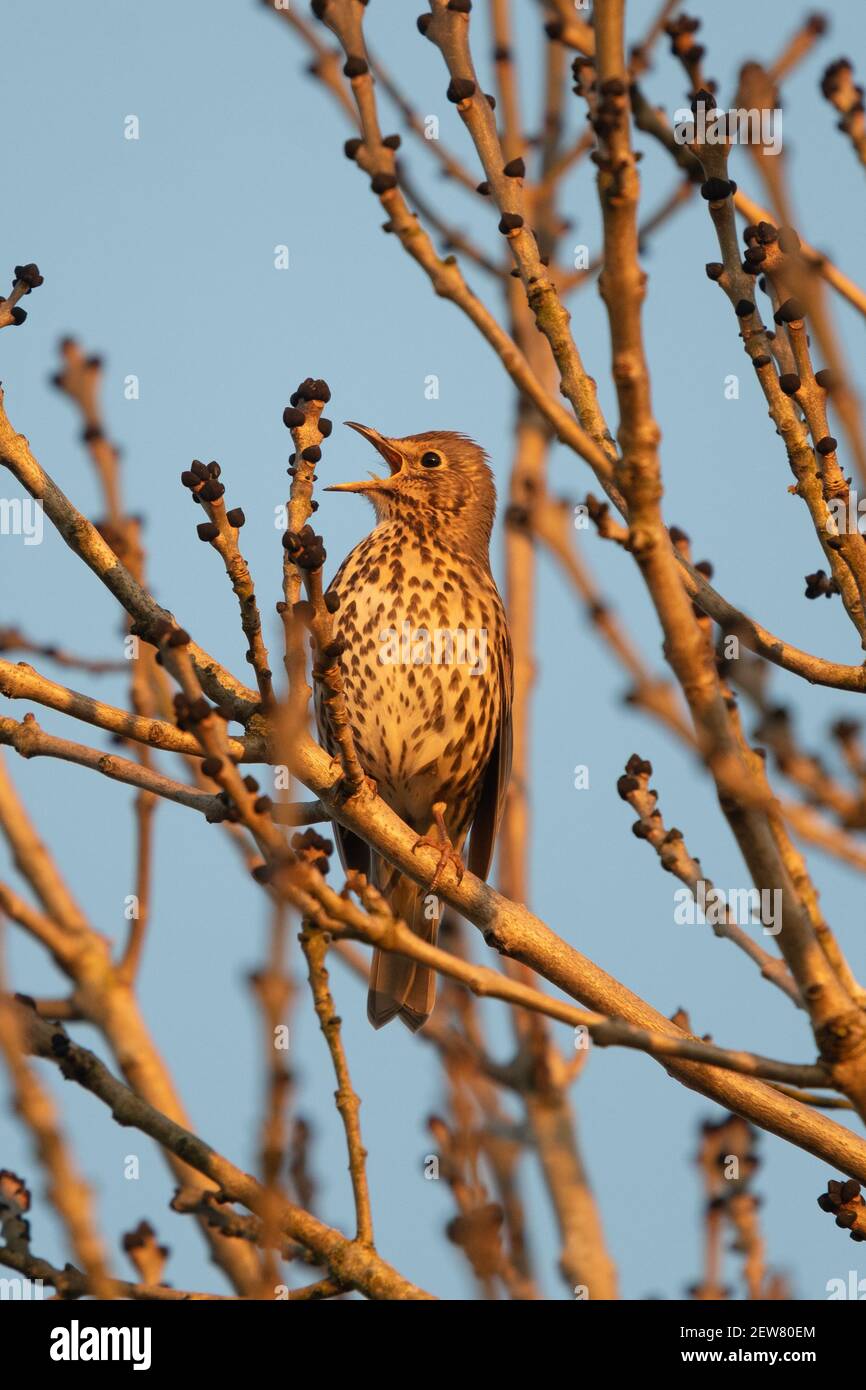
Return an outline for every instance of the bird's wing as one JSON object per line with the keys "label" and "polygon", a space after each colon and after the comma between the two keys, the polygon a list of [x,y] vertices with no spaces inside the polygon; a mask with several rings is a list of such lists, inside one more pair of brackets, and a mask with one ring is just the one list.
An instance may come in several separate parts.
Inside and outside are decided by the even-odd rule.
{"label": "bird's wing", "polygon": [[500,721],[491,756],[484,773],[480,798],[472,824],[467,865],[470,871],[485,880],[492,861],[496,839],[503,812],[512,763],[512,729],[513,663],[511,645],[507,629],[503,627],[503,641],[498,646],[497,658],[498,668],[497,673],[501,694]]}

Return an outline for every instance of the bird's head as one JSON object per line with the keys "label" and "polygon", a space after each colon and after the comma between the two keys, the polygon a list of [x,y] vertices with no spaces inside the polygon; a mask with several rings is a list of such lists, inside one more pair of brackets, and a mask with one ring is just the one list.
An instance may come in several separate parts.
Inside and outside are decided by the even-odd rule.
{"label": "bird's head", "polygon": [[433,528],[458,547],[486,559],[494,517],[496,497],[492,473],[485,452],[464,434],[448,431],[430,431],[401,438],[385,437],[373,428],[353,422],[345,422],[371,443],[389,467],[386,477],[371,472],[368,480],[333,485],[325,490],[363,494],[372,503],[379,521],[401,520]]}

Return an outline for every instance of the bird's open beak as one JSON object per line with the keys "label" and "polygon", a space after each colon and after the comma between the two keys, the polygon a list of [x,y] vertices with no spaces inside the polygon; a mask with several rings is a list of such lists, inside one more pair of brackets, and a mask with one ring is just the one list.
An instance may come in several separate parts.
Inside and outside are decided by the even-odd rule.
{"label": "bird's open beak", "polygon": [[399,472],[404,458],[391,441],[372,428],[352,421],[347,421],[346,424],[367,439],[388,464],[389,476],[383,477],[370,471],[370,481],[351,482],[331,485],[324,490],[331,491],[363,493],[390,489],[392,479]]}

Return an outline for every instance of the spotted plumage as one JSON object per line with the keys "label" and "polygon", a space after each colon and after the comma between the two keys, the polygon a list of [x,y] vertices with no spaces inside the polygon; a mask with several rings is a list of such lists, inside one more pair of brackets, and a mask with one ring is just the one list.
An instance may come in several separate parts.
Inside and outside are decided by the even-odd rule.
{"label": "spotted plumage", "polygon": [[[341,658],[348,714],[360,762],[389,806],[429,843],[445,837],[459,856],[469,835],[468,867],[484,878],[489,871],[510,768],[512,675],[511,649],[503,607],[489,567],[489,544],[495,509],[495,489],[484,451],[462,434],[434,431],[399,439],[353,424],[388,463],[389,475],[328,489],[361,493],[374,505],[376,527],[347,557],[329,587],[340,599],[334,624],[347,645]],[[374,952],[367,1013],[376,1028],[398,1016],[414,1031],[429,1018],[435,996],[435,974],[402,957]],[[343,864],[367,873],[417,934],[434,942],[438,925],[435,895],[399,873],[352,834],[336,826]],[[324,708],[317,701],[317,719],[325,746],[337,751]]]}

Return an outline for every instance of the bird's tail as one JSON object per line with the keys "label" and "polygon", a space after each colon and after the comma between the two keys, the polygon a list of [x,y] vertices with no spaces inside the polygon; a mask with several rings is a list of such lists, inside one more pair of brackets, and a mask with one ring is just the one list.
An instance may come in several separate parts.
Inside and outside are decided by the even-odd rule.
{"label": "bird's tail", "polygon": [[[405,957],[375,949],[370,970],[367,1009],[369,1021],[377,1030],[397,1016],[414,1032],[421,1028],[432,1012],[436,993],[436,974],[433,970]],[[395,916],[402,919],[423,940],[435,943],[439,918],[431,915],[425,900],[430,891],[403,875],[379,857],[374,855],[373,882],[386,897]]]}

